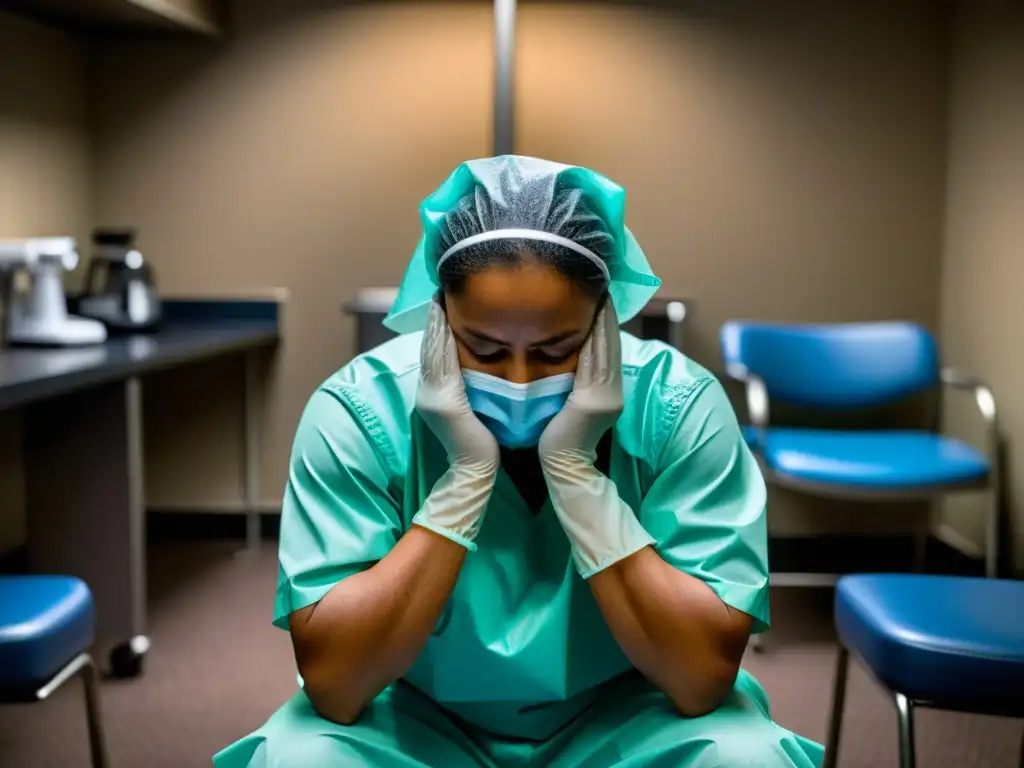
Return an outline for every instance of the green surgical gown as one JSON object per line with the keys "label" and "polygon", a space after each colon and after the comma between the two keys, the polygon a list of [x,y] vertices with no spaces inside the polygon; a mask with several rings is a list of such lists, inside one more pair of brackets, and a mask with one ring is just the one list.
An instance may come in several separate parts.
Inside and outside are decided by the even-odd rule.
{"label": "green surgical gown", "polygon": [[[732,694],[717,711],[700,718],[679,717],[665,697],[636,672],[611,635],[588,586],[574,568],[567,539],[548,503],[534,515],[506,473],[500,472],[474,552],[468,554],[456,586],[432,636],[407,675],[372,702],[355,725],[343,726],[318,718],[301,689],[263,727],[215,756],[216,768],[316,768],[335,765],[607,768],[633,766],[819,766],[822,748],[772,723],[765,694],[749,673],[741,672]],[[372,566],[392,549],[448,464],[442,447],[414,414],[421,334],[409,333],[355,359],[317,389],[300,420],[292,454],[282,518],[274,624],[286,630],[289,613],[319,601],[339,580]],[[709,585],[725,603],[752,616],[758,632],[769,622],[765,486],[720,384],[708,372],[668,346],[622,334],[625,408],[614,430],[608,472],[622,499],[633,508],[666,562]]]}

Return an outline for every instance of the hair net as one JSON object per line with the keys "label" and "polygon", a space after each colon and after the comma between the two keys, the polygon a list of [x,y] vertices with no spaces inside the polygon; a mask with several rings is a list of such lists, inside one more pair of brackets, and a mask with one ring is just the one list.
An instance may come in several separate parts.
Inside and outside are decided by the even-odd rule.
{"label": "hair net", "polygon": [[589,169],[520,156],[503,156],[464,162],[419,206],[423,235],[405,274],[397,298],[383,324],[399,334],[425,329],[431,301],[439,286],[438,264],[466,244],[488,239],[538,240],[560,244],[603,266],[609,280],[609,292],[621,323],[633,318],[657,291],[661,281],[654,275],[641,248],[624,223],[625,190],[607,178]]}

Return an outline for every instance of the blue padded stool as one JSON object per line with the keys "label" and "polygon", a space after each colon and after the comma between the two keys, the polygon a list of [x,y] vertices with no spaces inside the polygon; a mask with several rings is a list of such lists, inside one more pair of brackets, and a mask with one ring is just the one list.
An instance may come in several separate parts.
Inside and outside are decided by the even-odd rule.
{"label": "blue padded stool", "polygon": [[75,675],[82,675],[84,682],[91,759],[94,768],[107,768],[109,764],[104,743],[98,699],[98,674],[89,652],[94,636],[94,606],[91,592],[83,582],[71,576],[0,576],[0,701],[9,703],[45,700],[58,688]]}
{"label": "blue padded stool", "polygon": [[865,574],[842,577],[836,586],[835,621],[840,645],[824,768],[836,768],[849,657],[854,654],[880,684],[893,695],[899,719],[900,768],[914,767],[913,710],[914,706],[1024,718],[1024,581],[909,574]]}

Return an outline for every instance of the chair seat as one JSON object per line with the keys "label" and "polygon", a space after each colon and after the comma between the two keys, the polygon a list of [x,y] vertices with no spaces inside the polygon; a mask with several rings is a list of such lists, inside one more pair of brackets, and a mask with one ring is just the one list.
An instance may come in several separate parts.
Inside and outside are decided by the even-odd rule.
{"label": "chair seat", "polygon": [[41,685],[49,680],[77,655],[92,646],[94,630],[94,606],[90,591],[82,581],[71,576],[0,576],[0,689],[19,689],[26,686]]}
{"label": "chair seat", "polygon": [[[763,445],[757,446],[769,468],[782,475],[807,482],[872,489],[922,488],[982,482],[989,474],[989,463],[983,454],[961,441],[929,432],[909,431],[862,431],[852,432],[806,429],[771,428],[766,432]],[[756,445],[756,434],[749,432],[744,435]]]}
{"label": "chair seat", "polygon": [[865,663],[878,679],[894,690],[917,700],[937,702],[985,702],[1019,708],[1024,687],[1024,582],[1004,580],[908,574],[869,574],[845,576],[836,584],[835,621],[841,643]]}

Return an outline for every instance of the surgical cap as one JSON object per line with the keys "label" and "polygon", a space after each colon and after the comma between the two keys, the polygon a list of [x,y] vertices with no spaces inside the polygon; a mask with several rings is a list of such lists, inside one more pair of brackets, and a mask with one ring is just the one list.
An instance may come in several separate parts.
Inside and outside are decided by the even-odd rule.
{"label": "surgical cap", "polygon": [[439,287],[438,267],[442,260],[457,253],[462,248],[488,240],[549,242],[559,244],[598,264],[609,280],[608,289],[621,323],[637,315],[661,285],[634,236],[624,224],[625,190],[605,177],[589,169],[520,156],[501,156],[464,162],[419,206],[423,235],[407,269],[397,297],[383,324],[399,334],[425,329],[431,301]]}

